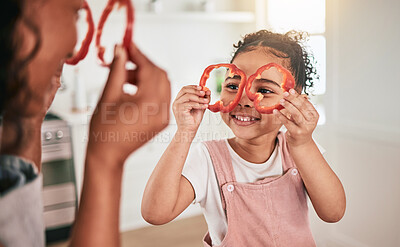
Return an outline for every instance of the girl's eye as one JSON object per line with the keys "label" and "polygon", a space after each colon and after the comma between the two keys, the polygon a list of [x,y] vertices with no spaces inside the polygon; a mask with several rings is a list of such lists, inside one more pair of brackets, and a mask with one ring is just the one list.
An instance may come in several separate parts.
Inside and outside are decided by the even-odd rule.
{"label": "girl's eye", "polygon": [[227,85],[226,86],[226,87],[232,90],[238,90],[238,86],[234,84],[229,84]]}
{"label": "girl's eye", "polygon": [[264,89],[262,88],[257,91],[260,93],[265,94],[269,94],[274,93],[274,92],[268,89]]}

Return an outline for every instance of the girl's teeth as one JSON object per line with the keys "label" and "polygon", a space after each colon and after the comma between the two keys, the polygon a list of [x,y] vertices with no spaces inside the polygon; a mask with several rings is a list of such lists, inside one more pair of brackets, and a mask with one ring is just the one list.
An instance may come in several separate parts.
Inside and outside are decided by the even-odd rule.
{"label": "girl's teeth", "polygon": [[257,120],[254,118],[248,117],[236,116],[235,117],[237,120],[245,122]]}

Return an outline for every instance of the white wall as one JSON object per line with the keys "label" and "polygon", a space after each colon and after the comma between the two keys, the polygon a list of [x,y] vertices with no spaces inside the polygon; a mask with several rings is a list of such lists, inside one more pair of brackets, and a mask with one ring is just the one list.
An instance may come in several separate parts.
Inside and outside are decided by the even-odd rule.
{"label": "white wall", "polygon": [[345,216],[338,224],[324,224],[313,216],[313,229],[320,246],[373,247],[400,247],[400,151],[400,104],[398,94],[400,90],[399,48],[400,40],[400,2],[395,0],[327,0],[327,94],[325,100],[327,111],[327,125],[317,131],[318,140],[326,147],[328,160],[343,182],[347,196],[347,211]]}

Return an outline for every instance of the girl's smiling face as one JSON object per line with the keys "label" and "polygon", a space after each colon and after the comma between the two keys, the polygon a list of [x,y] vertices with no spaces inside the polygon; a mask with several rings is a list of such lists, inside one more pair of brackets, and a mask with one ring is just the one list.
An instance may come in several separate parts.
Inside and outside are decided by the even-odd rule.
{"label": "girl's smiling face", "polygon": [[[253,139],[272,132],[276,132],[280,129],[281,125],[273,114],[261,114],[254,108],[254,104],[248,97],[244,91],[240,99],[238,104],[234,110],[228,113],[220,113],[223,120],[238,138],[249,139]],[[250,51],[241,53],[236,57],[232,63],[234,64],[245,73],[247,78],[256,72],[258,68],[269,63],[276,63],[288,69],[289,61],[286,59],[277,57],[267,48],[257,48]],[[272,68],[263,72],[260,79],[253,80],[251,91],[262,93],[264,97],[260,105],[269,106],[277,104],[283,97],[283,91],[280,86],[282,79],[282,74],[274,68]],[[225,105],[232,101],[237,93],[240,80],[238,76],[228,77],[222,85],[221,98]]]}

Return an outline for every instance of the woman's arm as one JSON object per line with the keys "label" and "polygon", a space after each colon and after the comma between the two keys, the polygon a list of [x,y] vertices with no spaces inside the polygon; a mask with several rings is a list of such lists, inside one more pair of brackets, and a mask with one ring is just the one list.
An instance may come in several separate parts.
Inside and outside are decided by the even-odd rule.
{"label": "woman's arm", "polygon": [[152,224],[158,225],[167,223],[179,215],[183,210],[187,208],[194,199],[195,195],[193,188],[188,180],[181,175],[189,150],[191,144],[199,126],[210,99],[209,97],[210,93],[202,91],[200,86],[185,86],[178,94],[176,99],[173,105],[173,109],[178,126],[178,130],[173,139],[164,153],[153,172],[146,186],[142,202],[142,215],[145,220]]}
{"label": "woman's arm", "polygon": [[88,154],[86,158],[85,173],[78,214],[74,227],[71,239],[71,246],[120,246],[119,234],[119,214],[121,191],[121,185],[123,170],[123,164],[111,157],[105,160],[104,156],[91,153],[88,149]]}
{"label": "woman's arm", "polygon": [[[108,81],[104,90],[103,94],[91,121],[89,133],[89,139],[86,158],[83,188],[80,205],[71,240],[71,246],[88,246],[105,247],[120,246],[119,221],[119,215],[123,166],[126,159],[130,154],[144,144],[168,125],[169,121],[170,85],[166,73],[157,67],[132,44],[129,56],[137,66],[136,72],[126,72],[125,67],[127,56],[124,48],[120,46],[116,48],[115,55]],[[138,85],[138,93],[132,96],[123,93],[123,85],[126,81]],[[158,106],[161,110],[157,112],[151,111],[147,112],[149,105]],[[130,119],[136,119],[136,121],[126,122]],[[109,141],[104,136],[111,136]],[[128,134],[129,138],[123,138]]]}
{"label": "woman's arm", "polygon": [[281,104],[284,106],[286,112],[274,111],[275,116],[284,124],[288,131],[286,135],[290,152],[298,168],[314,208],[320,218],[327,222],[337,222],[343,217],[346,207],[346,199],[344,189],[339,179],[330,167],[320,152],[312,138],[312,134],[317,124],[319,116],[312,104],[304,97],[296,92],[292,89],[289,94],[284,92],[284,99]]}

